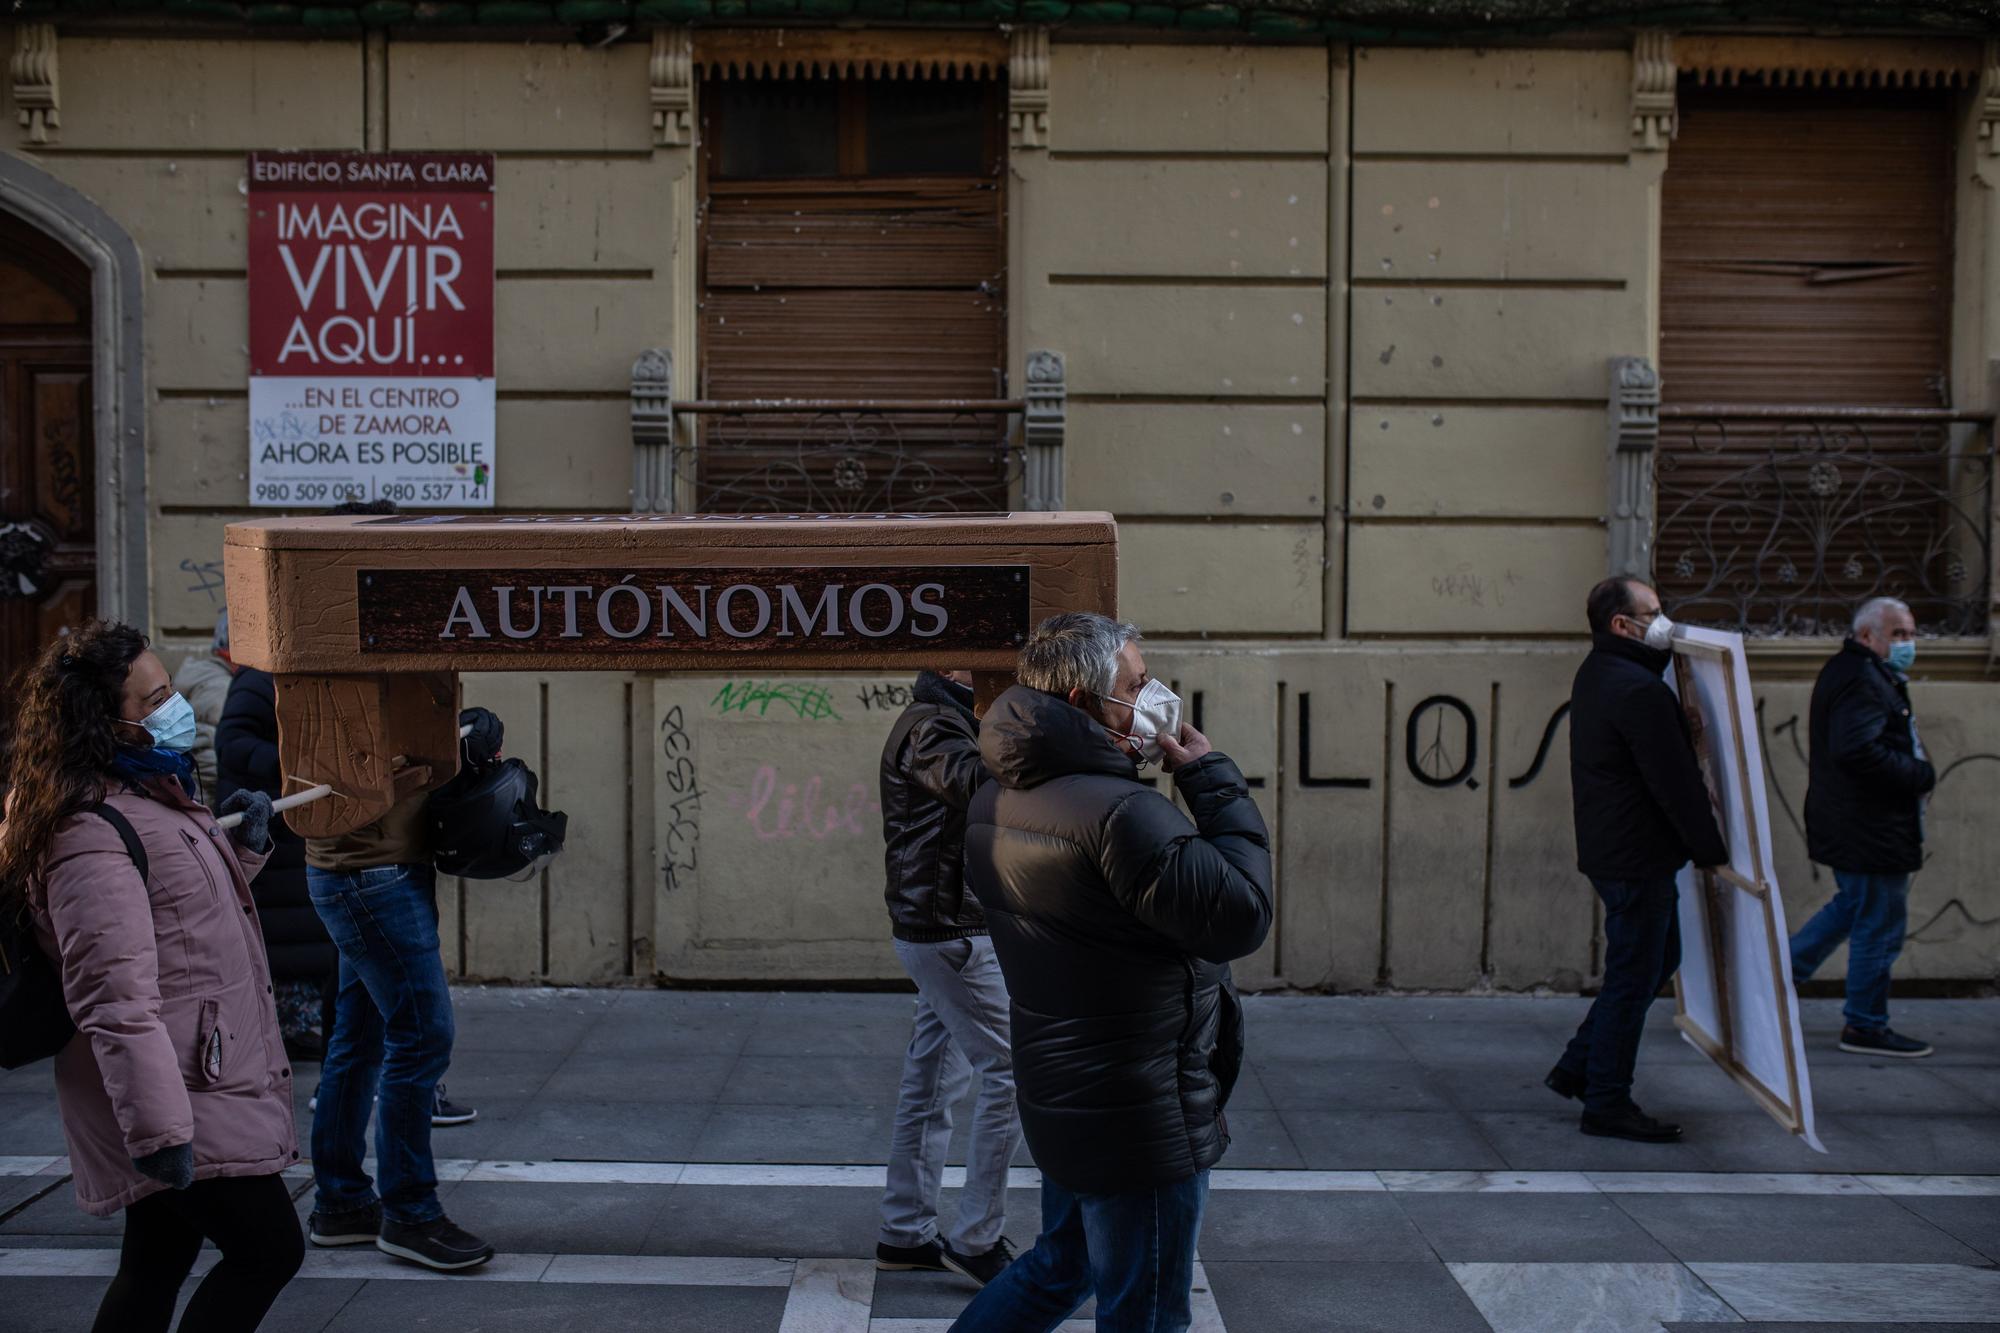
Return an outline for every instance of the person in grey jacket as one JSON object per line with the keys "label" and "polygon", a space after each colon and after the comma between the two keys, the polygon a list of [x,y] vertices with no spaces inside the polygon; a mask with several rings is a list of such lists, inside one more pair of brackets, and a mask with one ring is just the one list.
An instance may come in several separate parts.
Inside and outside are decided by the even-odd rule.
{"label": "person in grey jacket", "polygon": [[[963,873],[965,810],[988,776],[980,757],[969,672],[925,672],[915,682],[913,697],[886,739],[879,774],[885,838],[886,896],[897,955],[918,989],[914,1025],[906,1056],[889,1156],[876,1265],[883,1270],[951,1270],[984,1285],[1011,1261],[1012,1249],[1003,1231],[1008,1168],[1019,1139],[1010,1037],[1009,998],[980,905],[965,889]],[[976,1078],[979,1090],[967,1150],[966,1180],[953,1229],[941,1239],[937,1205],[955,1107]]]}

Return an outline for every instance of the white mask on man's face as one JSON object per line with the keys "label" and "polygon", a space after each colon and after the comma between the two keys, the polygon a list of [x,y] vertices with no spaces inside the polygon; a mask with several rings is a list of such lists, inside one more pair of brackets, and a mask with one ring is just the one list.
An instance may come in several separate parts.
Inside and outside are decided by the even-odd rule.
{"label": "white mask on man's face", "polygon": [[1162,751],[1159,741],[1161,734],[1179,739],[1183,704],[1181,699],[1158,679],[1147,681],[1134,700],[1128,701],[1112,696],[1101,696],[1106,702],[1119,702],[1131,709],[1132,719],[1130,732],[1118,732],[1107,727],[1114,735],[1136,747],[1135,756],[1141,766],[1162,761]]}
{"label": "white mask on man's face", "polygon": [[1662,609],[1646,627],[1643,642],[1650,648],[1660,651],[1664,651],[1670,648],[1676,626]]}

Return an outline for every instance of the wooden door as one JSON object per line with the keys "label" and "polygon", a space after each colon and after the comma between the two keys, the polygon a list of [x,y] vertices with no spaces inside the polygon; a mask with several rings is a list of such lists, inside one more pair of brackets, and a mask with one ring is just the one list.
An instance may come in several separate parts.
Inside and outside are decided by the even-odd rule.
{"label": "wooden door", "polygon": [[[60,245],[18,220],[0,212],[0,674],[8,682],[54,635],[96,613],[96,545],[90,276],[86,267]],[[11,716],[3,716],[0,728],[11,726]]]}

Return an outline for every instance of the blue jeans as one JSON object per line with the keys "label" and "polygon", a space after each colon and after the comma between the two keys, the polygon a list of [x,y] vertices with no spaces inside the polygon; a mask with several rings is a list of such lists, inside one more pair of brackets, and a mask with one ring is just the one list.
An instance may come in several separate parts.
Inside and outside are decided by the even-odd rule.
{"label": "blue jeans", "polygon": [[1631,1089],[1647,1011],[1662,987],[1679,967],[1681,949],[1676,878],[1671,874],[1643,880],[1591,879],[1604,905],[1605,960],[1602,988],[1558,1063],[1559,1068],[1585,1079],[1584,1108],[1593,1114],[1613,1114],[1631,1105]]}
{"label": "blue jeans", "polygon": [[1849,943],[1844,1020],[1848,1026],[1865,1029],[1887,1028],[1890,973],[1903,944],[1907,918],[1909,874],[1872,874],[1834,870],[1838,892],[1790,941],[1794,982],[1804,982],[1844,940]]}
{"label": "blue jeans", "polygon": [[1099,1333],[1181,1333],[1190,1327],[1192,1270],[1208,1188],[1208,1171],[1174,1183],[1118,1194],[1076,1194],[1044,1178],[1042,1193],[1043,1230],[1034,1248],[1014,1261],[972,1301],[951,1326],[951,1333],[1043,1333],[1056,1327],[1094,1293],[1097,1299],[1096,1326]]}
{"label": "blue jeans", "polygon": [[376,1152],[384,1217],[405,1225],[441,1217],[431,1139],[434,1088],[449,1064],[454,1035],[452,1008],[439,946],[434,871],[429,865],[394,865],[351,872],[308,871],[309,896],[340,953],[339,978],[333,1030],[327,1037],[311,1140],[319,1210],[330,1212],[366,1206],[377,1194],[363,1163],[371,1108],[377,1113]]}

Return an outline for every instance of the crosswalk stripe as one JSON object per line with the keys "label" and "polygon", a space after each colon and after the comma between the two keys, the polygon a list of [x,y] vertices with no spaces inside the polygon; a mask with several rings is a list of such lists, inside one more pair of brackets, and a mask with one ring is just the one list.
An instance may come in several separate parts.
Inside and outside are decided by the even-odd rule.
{"label": "crosswalk stripe", "polygon": [[[1808,1173],[1338,1170],[1286,1169],[1217,1169],[1211,1173],[1210,1191],[1454,1193],[1561,1193],[1887,1196],[1894,1197],[2000,1197],[2000,1175],[1919,1175]],[[607,1184],[798,1188],[884,1188],[887,1168],[879,1164],[706,1163],[604,1160],[517,1160],[438,1159],[437,1180],[534,1184]],[[59,1176],[69,1171],[66,1157],[0,1155],[0,1177]],[[1013,1167],[1008,1178],[1011,1190],[1039,1189],[1042,1177],[1033,1167]],[[950,1189],[964,1186],[965,1167],[948,1166],[942,1183]],[[311,1180],[311,1163],[302,1161],[283,1172],[288,1179]]]}

